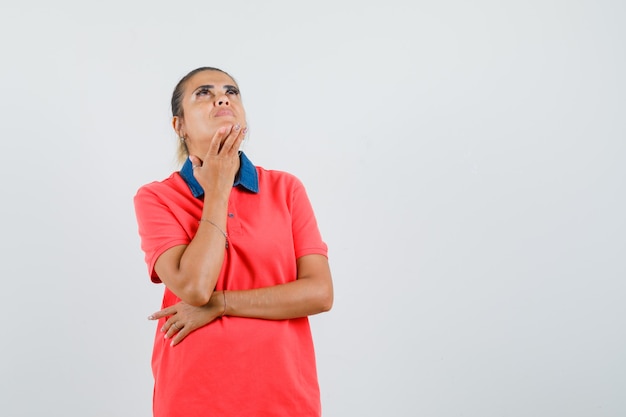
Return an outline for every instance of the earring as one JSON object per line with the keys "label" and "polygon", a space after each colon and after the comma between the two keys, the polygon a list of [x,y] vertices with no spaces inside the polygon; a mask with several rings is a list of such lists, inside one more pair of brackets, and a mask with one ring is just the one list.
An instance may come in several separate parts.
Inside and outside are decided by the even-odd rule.
{"label": "earring", "polygon": [[178,138],[180,139],[180,141],[184,143],[185,142],[185,138],[182,136]]}

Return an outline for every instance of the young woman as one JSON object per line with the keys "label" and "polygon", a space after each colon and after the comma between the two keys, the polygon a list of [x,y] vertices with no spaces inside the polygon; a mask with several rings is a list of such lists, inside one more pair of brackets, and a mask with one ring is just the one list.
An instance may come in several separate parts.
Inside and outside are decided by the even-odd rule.
{"label": "young woman", "polygon": [[328,311],[333,304],[333,287],[327,256],[327,247],[321,237],[311,205],[301,182],[292,174],[255,167],[239,149],[247,131],[245,113],[238,86],[231,76],[217,68],[203,67],[192,71],[180,80],[172,95],[173,127],[180,139],[179,152],[184,159],[181,171],[172,173],[166,180],[146,184],[139,189],[134,199],[141,244],[152,282],[165,284],[162,309],[149,318],[159,320],[154,346],[152,364],[155,381],[153,406],[155,417],[258,416],[320,416],[321,410],[314,350],[307,316]]}

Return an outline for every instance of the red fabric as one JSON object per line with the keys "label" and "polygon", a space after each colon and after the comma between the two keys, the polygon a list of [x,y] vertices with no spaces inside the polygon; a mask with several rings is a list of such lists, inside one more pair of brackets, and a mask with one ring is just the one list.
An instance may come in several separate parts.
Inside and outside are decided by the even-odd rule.
{"label": "red fabric", "polygon": [[[172,348],[159,330],[165,319],[159,320],[155,337],[152,365],[155,380],[153,409],[155,417],[258,416],[320,416],[320,399],[313,345],[308,318],[276,321],[233,317],[223,317],[195,331],[178,345]],[[216,289],[237,290],[264,287],[296,280],[296,259],[307,254],[327,254],[327,248],[320,235],[312,209],[304,188],[297,178],[284,172],[266,170],[257,167],[259,178],[259,194],[237,187],[233,188],[229,201],[227,225],[229,244]],[[151,280],[161,282],[153,269],[156,259],[166,250],[176,245],[189,243],[197,230],[203,202],[193,196],[178,172],[163,181],[150,183],[140,188],[135,197],[135,205],[142,246]],[[174,304],[180,300],[166,288],[164,293],[163,308]]]}

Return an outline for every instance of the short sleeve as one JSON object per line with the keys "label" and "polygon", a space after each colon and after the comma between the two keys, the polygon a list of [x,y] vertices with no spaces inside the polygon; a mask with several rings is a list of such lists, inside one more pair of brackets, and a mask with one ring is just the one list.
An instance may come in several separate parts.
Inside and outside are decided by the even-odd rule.
{"label": "short sleeve", "polygon": [[311,203],[304,186],[300,180],[294,177],[294,186],[292,196],[291,208],[293,237],[294,241],[294,249],[296,258],[311,254],[320,254],[327,257],[328,251],[326,243],[323,241]]}
{"label": "short sleeve", "polygon": [[154,185],[147,185],[140,188],[134,198],[134,204],[142,250],[145,255],[145,260],[151,280],[156,283],[160,283],[161,281],[155,271],[154,266],[159,256],[168,249],[181,244],[189,244],[191,239],[185,229],[180,223],[168,200],[160,193],[155,183]]}

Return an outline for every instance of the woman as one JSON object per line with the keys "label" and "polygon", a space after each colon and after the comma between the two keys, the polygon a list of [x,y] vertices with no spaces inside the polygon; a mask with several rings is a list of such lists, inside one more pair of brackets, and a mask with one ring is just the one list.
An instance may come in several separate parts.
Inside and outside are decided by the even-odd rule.
{"label": "woman", "polygon": [[325,244],[321,238],[313,211],[303,186],[297,178],[287,173],[255,167],[239,149],[247,131],[245,113],[237,83],[225,71],[203,66],[181,78],[172,95],[173,128],[180,139],[179,153],[186,157],[182,169],[163,180],[140,187],[134,199],[141,243],[152,282],[165,284],[162,310],[149,317],[159,320],[152,361],[155,382],[153,407],[155,417],[234,416],[317,416],[321,414],[314,350],[307,316],[330,310],[333,300],[333,288]]}

